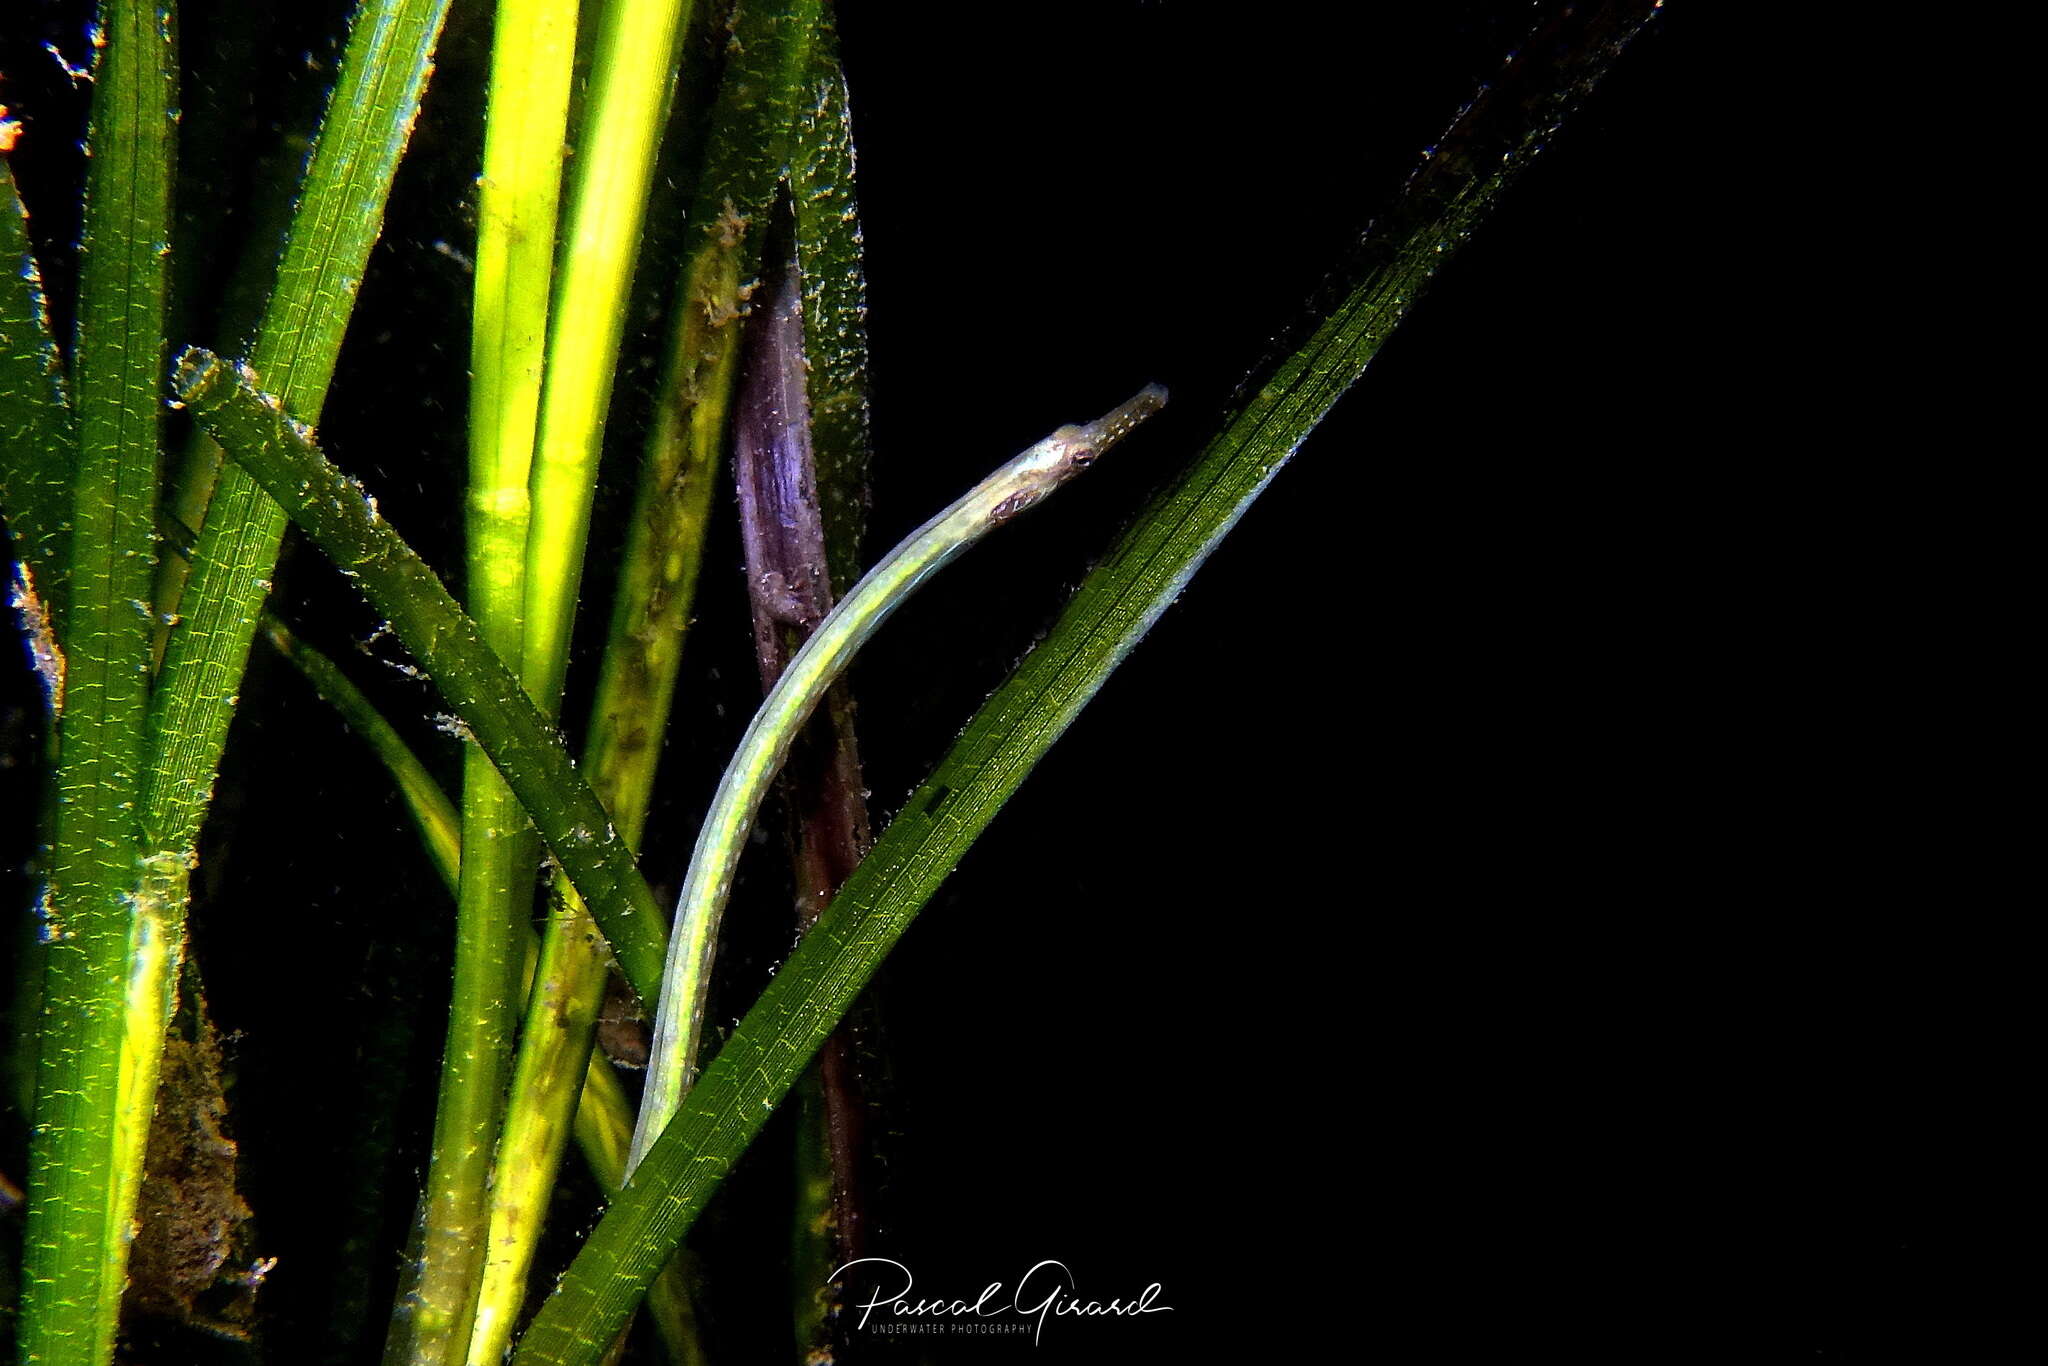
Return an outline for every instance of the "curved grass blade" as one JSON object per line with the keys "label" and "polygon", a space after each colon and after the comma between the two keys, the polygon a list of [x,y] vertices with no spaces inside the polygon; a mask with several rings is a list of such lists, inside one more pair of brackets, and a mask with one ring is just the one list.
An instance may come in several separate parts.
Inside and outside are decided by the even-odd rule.
{"label": "curved grass blade", "polygon": [[978,713],[757,1001],[689,1095],[520,1342],[514,1366],[579,1366],[597,1360],[653,1275],[905,928],[1036,762],[1187,584],[1200,565],[1365,366],[1426,285],[1656,8],[1653,0],[1579,7],[1552,22],[1459,117],[1387,215],[1368,231],[1355,273],[1301,346],[1272,367],[1189,470],[1148,507],[1108,559],[1091,574],[1050,632]]}
{"label": "curved grass blade", "polygon": [[72,487],[66,698],[58,726],[58,801],[43,930],[45,972],[19,1338],[24,1361],[100,1364],[111,1356],[159,1064],[182,940],[182,868],[145,860],[138,814],[145,760],[154,537],[176,89],[170,13],[148,0],[112,0],[102,9],[81,248],[76,366],[78,447]]}
{"label": "curved grass blade", "polygon": [[650,1000],[658,989],[664,946],[654,934],[662,916],[625,843],[552,727],[432,571],[388,525],[357,484],[329,463],[276,400],[255,390],[248,375],[200,348],[189,348],[180,358],[172,381],[179,397],[236,462],[250,473],[390,621],[393,632],[422,663],[475,739],[497,764],[560,866],[585,897],[610,941],[629,985]]}

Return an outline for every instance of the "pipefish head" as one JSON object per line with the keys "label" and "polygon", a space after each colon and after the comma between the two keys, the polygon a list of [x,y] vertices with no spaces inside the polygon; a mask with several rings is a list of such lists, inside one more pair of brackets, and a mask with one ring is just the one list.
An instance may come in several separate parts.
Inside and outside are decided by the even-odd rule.
{"label": "pipefish head", "polygon": [[1019,456],[1006,471],[1013,476],[1012,490],[992,511],[990,521],[998,524],[1033,506],[1083,470],[1141,422],[1164,406],[1166,389],[1153,383],[1103,417],[1085,424],[1063,426]]}
{"label": "pipefish head", "polygon": [[1096,455],[1119,440],[1144,420],[1162,409],[1167,401],[1167,390],[1161,385],[1154,383],[1146,386],[1130,399],[1084,428],[1090,433],[1096,445]]}
{"label": "pipefish head", "polygon": [[1085,424],[1061,427],[1051,438],[1064,443],[1065,457],[1075,468],[1084,468],[1120,440],[1146,418],[1159,411],[1165,404],[1167,393],[1164,387],[1155,383],[1147,386],[1137,394],[1102,417]]}

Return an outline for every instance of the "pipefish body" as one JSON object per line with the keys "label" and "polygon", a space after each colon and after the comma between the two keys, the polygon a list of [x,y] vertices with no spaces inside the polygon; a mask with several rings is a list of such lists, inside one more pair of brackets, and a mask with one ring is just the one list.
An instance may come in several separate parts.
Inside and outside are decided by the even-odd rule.
{"label": "pipefish body", "polygon": [[722,776],[698,837],[679,898],[656,1016],[649,1069],[627,1166],[631,1171],[671,1119],[690,1083],[700,1039],[719,922],[756,814],[804,723],[862,646],[917,588],[992,530],[1035,505],[1080,473],[1166,401],[1166,391],[1155,383],[1094,422],[1062,427],[1020,453],[904,539],[867,573],[819,624],[768,693]]}

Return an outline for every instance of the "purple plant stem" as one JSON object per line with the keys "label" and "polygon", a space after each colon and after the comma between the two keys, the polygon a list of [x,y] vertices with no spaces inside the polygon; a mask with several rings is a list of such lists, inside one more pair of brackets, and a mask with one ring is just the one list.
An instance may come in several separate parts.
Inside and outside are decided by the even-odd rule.
{"label": "purple plant stem", "polygon": [[[767,271],[744,335],[735,419],[735,472],[758,668],[765,693],[835,602],[811,443],[799,276],[793,260]],[[850,697],[843,684],[834,688],[789,759],[782,785],[792,813],[797,923],[807,931],[860,861],[871,841]],[[858,1182],[862,1107],[853,1055],[842,1030],[821,1049],[820,1068],[838,1245],[842,1261],[863,1255],[864,1242]]]}

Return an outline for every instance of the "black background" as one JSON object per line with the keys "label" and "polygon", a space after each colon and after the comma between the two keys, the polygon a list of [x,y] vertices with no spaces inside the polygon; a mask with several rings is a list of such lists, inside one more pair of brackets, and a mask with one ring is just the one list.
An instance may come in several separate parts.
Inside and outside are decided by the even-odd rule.
{"label": "black background", "polygon": [[[1788,288],[1757,210],[1758,166],[1788,133],[1753,91],[1754,16],[1682,2],[1653,25],[1002,814],[891,958],[880,978],[876,1242],[934,1292],[971,1294],[1052,1256],[1101,1297],[1160,1283],[1173,1312],[1130,1323],[1051,1323],[1036,1357],[1339,1353],[1392,1359],[1913,1360],[1946,1340],[1948,1149],[1960,949],[1932,933],[1936,830],[1911,775],[1931,740],[1906,708],[1911,654],[1878,624],[1914,591],[1846,455],[1803,400],[1801,348],[1766,307]],[[868,260],[876,453],[871,555],[1009,452],[1156,379],[1173,390],[1171,409],[1081,485],[973,555],[900,615],[855,674],[877,816],[902,799],[1146,495],[1194,455],[1236,383],[1528,23],[1526,4],[1219,7],[1079,0],[983,13],[935,4],[845,7]],[[217,802],[192,935],[222,1027],[238,1032],[237,1123],[267,1253],[270,1360],[372,1360],[338,1310],[335,1229],[383,1240],[389,1276],[430,1113],[447,908],[375,765],[290,673],[258,654]],[[436,242],[465,247],[486,14],[458,5],[321,429],[415,543],[453,563],[468,278]],[[706,791],[752,702],[735,536],[714,540],[647,867],[671,886]],[[705,1223],[731,1360],[778,1340],[782,1151],[776,1130]],[[185,44],[251,133],[318,90],[317,75],[274,76],[333,22],[188,6]],[[78,57],[75,7],[11,12],[3,99],[34,113],[20,166],[53,283],[64,289],[62,121],[78,110],[34,46],[48,36]],[[313,552],[298,550],[279,577],[287,614],[334,649],[370,625]],[[265,181],[260,162],[187,165],[185,207]],[[379,1069],[409,1057],[411,1085],[395,1122],[370,1105]],[[730,952],[736,1016],[774,951],[741,943]],[[940,1340],[930,1360],[1012,1359],[1021,1342]],[[371,675],[385,705],[415,719],[439,708],[424,690]],[[774,917],[778,874],[759,856],[740,895]],[[223,251],[189,264],[195,300],[220,287]],[[628,378],[612,446],[630,455],[638,378]],[[394,1141],[381,1167],[348,1155],[376,1132]]]}

